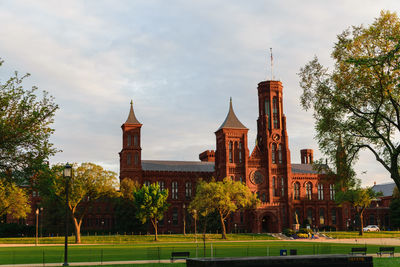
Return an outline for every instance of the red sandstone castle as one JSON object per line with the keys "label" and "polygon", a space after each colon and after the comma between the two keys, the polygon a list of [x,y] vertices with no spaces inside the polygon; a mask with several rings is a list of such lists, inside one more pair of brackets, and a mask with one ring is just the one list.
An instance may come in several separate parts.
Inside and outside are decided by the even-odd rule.
{"label": "red sandstone castle", "polygon": [[213,177],[217,180],[221,180],[227,177],[243,183],[256,193],[261,202],[257,209],[244,211],[235,213],[227,223],[227,231],[244,231],[257,233],[264,232],[280,232],[285,228],[292,228],[292,224],[308,224],[313,228],[320,228],[330,226],[340,229],[346,229],[345,223],[350,219],[350,210],[346,208],[339,208],[334,201],[334,182],[312,169],[313,153],[311,149],[301,149],[301,164],[291,164],[288,136],[286,126],[286,117],[283,113],[283,89],[281,81],[263,81],[258,84],[258,98],[257,141],[253,151],[249,151],[247,134],[249,129],[244,126],[235,115],[231,101],[226,119],[215,133],[216,137],[216,150],[208,150],[200,153],[198,162],[141,160],[141,130],[142,124],[137,120],[131,103],[128,119],[122,126],[123,136],[123,145],[120,154],[120,180],[128,178],[137,181],[141,184],[158,183],[162,189],[169,189],[169,197],[170,207],[159,227],[161,232],[173,232],[180,233],[184,231],[185,210],[195,193],[196,183],[200,178],[208,180]]}

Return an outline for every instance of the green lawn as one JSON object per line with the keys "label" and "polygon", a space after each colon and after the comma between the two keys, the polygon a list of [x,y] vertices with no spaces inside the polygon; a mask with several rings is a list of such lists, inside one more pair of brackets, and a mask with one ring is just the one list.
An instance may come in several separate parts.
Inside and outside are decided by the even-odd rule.
{"label": "green lawn", "polygon": [[[154,243],[154,235],[90,235],[92,236],[82,235],[82,244],[126,244],[145,243],[150,242]],[[159,235],[159,241],[156,243],[165,242],[195,242],[196,238],[200,241],[203,237],[200,233],[196,236],[193,234],[181,235],[183,234],[173,234],[169,235]],[[227,238],[232,241],[239,240],[275,240],[276,238],[266,234],[227,234]],[[35,237],[25,237],[23,238],[0,238],[0,244],[35,244]],[[39,244],[64,244],[64,239],[63,235],[58,237],[45,237],[39,238]],[[221,241],[221,234],[206,234],[206,241]],[[73,236],[70,236],[68,241],[72,244],[75,240]]]}
{"label": "green lawn", "polygon": [[330,237],[340,239],[349,239],[370,238],[400,238],[400,231],[390,231],[370,232],[366,232],[361,236],[360,237],[358,231],[353,231],[351,232],[324,232],[324,234]]}
{"label": "green lawn", "polygon": [[[206,249],[204,252],[202,243],[169,243],[126,245],[97,245],[71,246],[69,249],[69,262],[100,262],[113,261],[146,260],[169,259],[172,251],[189,251],[192,258],[196,256],[196,249],[198,257],[210,257],[212,252],[214,257],[235,257],[279,255],[280,249],[297,249],[298,255],[329,254],[348,254],[351,247],[358,246],[353,244],[335,244],[312,242],[263,241],[255,242],[247,242],[215,242],[206,244]],[[0,247],[0,264],[11,264],[50,263],[63,262],[63,246],[41,246],[36,247]],[[375,253],[378,249],[379,245],[367,245],[368,253]],[[395,249],[400,252],[400,246]]]}

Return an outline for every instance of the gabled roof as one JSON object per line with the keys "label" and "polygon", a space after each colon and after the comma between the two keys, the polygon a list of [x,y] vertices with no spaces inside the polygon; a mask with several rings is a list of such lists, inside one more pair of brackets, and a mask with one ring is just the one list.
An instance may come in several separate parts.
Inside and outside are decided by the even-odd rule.
{"label": "gabled roof", "polygon": [[153,160],[142,160],[142,169],[145,171],[169,171],[192,172],[214,172],[214,162],[189,161],[175,161]]}
{"label": "gabled roof", "polygon": [[377,193],[380,192],[382,192],[383,196],[391,196],[393,195],[393,191],[396,185],[394,184],[396,183],[386,183],[384,184],[378,184],[373,186],[372,189],[374,191]]}
{"label": "gabled roof", "polygon": [[[291,167],[292,173],[301,173],[305,174],[306,173],[313,174],[317,174],[319,173],[318,170],[314,169],[312,164],[291,164]],[[323,170],[321,174],[325,174],[325,172]]]}
{"label": "gabled roof", "polygon": [[133,107],[133,102],[131,99],[130,106],[130,110],[129,115],[125,123],[130,124],[141,124],[137,119],[134,112]]}
{"label": "gabled roof", "polygon": [[239,120],[235,114],[233,109],[232,102],[232,98],[230,98],[230,102],[229,111],[225,120],[222,124],[218,129],[217,131],[224,128],[243,129],[247,129]]}

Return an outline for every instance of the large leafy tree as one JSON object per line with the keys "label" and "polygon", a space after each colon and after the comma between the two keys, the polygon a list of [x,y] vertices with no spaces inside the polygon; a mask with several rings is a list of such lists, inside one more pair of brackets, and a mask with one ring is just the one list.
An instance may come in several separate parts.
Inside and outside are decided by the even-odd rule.
{"label": "large leafy tree", "polygon": [[14,183],[10,183],[4,182],[0,179],[0,218],[4,215],[8,215],[15,219],[26,218],[27,213],[31,210],[30,206],[28,202],[28,197],[24,189],[15,185]]}
{"label": "large leafy tree", "polygon": [[198,212],[202,215],[205,216],[213,212],[217,212],[219,216],[222,230],[222,239],[226,239],[226,232],[225,219],[232,213],[240,209],[254,207],[258,204],[258,200],[254,194],[245,185],[240,182],[236,182],[226,177],[223,181],[212,181],[208,183],[204,181],[201,181],[197,184],[195,197],[192,201],[189,208]]}
{"label": "large leafy tree", "polygon": [[[4,81],[0,80],[0,176],[9,179],[17,180],[17,185],[21,182],[16,178],[20,178],[24,182],[31,178],[37,171],[43,167],[43,163],[52,155],[57,151],[49,141],[50,136],[54,131],[50,126],[54,119],[55,112],[58,108],[53,99],[45,90],[41,95],[38,92],[38,88],[34,86],[30,89],[25,89],[22,84],[29,74],[21,76],[16,72],[12,77]],[[0,66],[4,63],[0,58]]]}
{"label": "large leafy tree", "polygon": [[390,205],[390,209],[391,223],[393,227],[395,227],[400,228],[400,195],[399,191],[397,187],[395,187],[393,193],[392,199]]}
{"label": "large leafy tree", "polygon": [[148,186],[144,185],[138,190],[134,192],[134,202],[137,209],[136,216],[143,224],[150,220],[154,228],[155,238],[156,242],[158,239],[157,226],[159,221],[163,219],[164,214],[168,209],[169,205],[167,202],[168,194],[168,190],[161,190],[158,184],[152,184]]}
{"label": "large leafy tree", "polygon": [[369,207],[371,203],[377,197],[381,195],[375,192],[370,188],[361,188],[358,183],[357,185],[351,188],[347,188],[346,190],[338,192],[335,197],[336,202],[340,205],[344,203],[348,203],[355,208],[354,209],[357,218],[359,219],[360,223],[359,235],[363,235],[363,216],[365,209]]}
{"label": "large leafy tree", "polygon": [[339,140],[347,154],[346,159],[348,164],[352,166],[361,150],[368,150],[374,155],[376,159],[390,174],[396,185],[400,188],[399,158],[400,152],[400,143],[398,139],[400,132],[400,21],[396,14],[386,11],[382,11],[380,16],[369,26],[354,26],[340,34],[332,52],[334,63],[332,72],[321,65],[316,57],[300,70],[300,85],[303,89],[301,100],[303,108],[308,109],[312,108],[316,122],[317,139],[321,150],[328,155],[331,161],[335,160]]}
{"label": "large leafy tree", "polygon": [[100,166],[92,163],[83,163],[80,165],[73,164],[72,178],[67,182],[62,175],[63,166],[59,165],[53,167],[51,172],[41,175],[39,182],[39,186],[42,193],[42,197],[60,201],[65,204],[66,186],[68,184],[69,199],[68,204],[69,209],[75,230],[75,239],[76,243],[81,243],[81,237],[80,230],[83,219],[92,203],[101,198],[109,197],[114,195],[116,191],[116,173],[105,170]]}

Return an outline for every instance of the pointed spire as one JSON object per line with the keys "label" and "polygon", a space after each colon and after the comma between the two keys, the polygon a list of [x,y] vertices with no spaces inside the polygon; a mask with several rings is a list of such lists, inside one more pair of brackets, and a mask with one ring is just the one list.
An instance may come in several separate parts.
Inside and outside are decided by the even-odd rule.
{"label": "pointed spire", "polygon": [[222,124],[217,131],[223,128],[227,128],[242,129],[247,129],[239,120],[235,114],[233,108],[232,101],[232,97],[230,97],[230,100],[229,111],[225,120]]}
{"label": "pointed spire", "polygon": [[130,106],[130,110],[129,115],[125,123],[132,124],[140,124],[140,123],[137,119],[134,112],[133,107],[133,102],[131,99]]}

